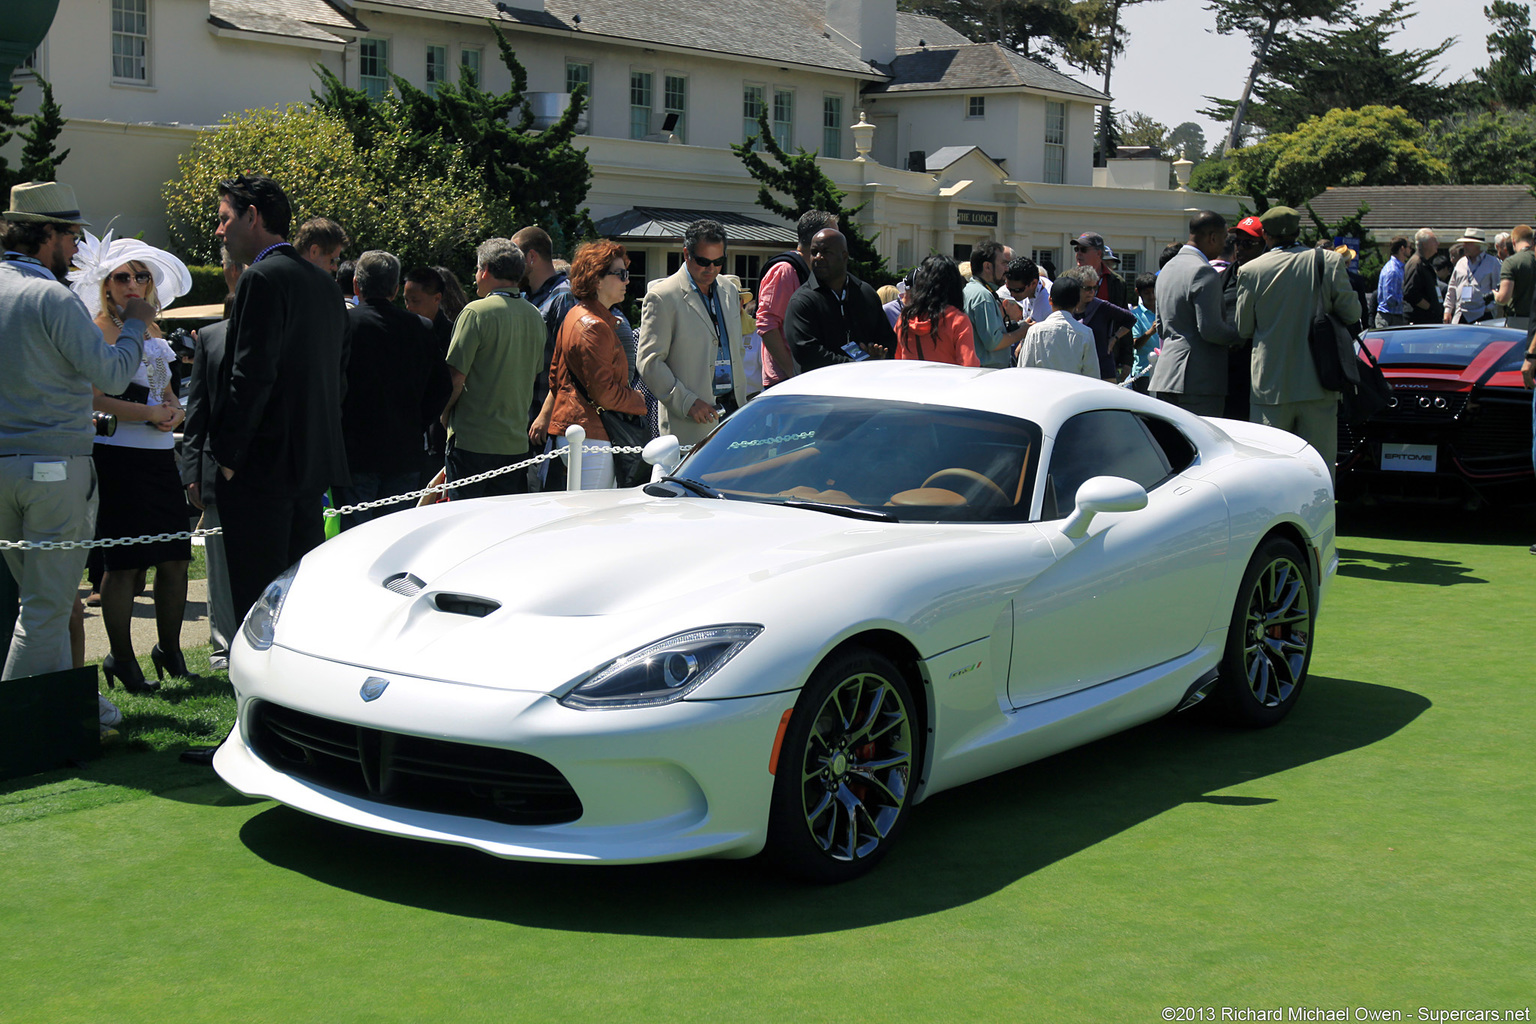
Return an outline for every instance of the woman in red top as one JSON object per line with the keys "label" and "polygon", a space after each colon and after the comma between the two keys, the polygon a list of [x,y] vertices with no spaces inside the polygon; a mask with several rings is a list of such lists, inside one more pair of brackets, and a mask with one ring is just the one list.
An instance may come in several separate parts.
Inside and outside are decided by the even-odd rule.
{"label": "woman in red top", "polygon": [[896,358],[934,361],[976,367],[980,365],[975,349],[973,328],[963,309],[963,281],[955,262],[941,253],[925,258],[914,272],[896,327],[897,341]]}
{"label": "woman in red top", "polygon": [[617,319],[609,310],[624,299],[629,275],[625,247],[605,239],[583,245],[574,256],[569,273],[570,290],[578,302],[565,317],[558,334],[550,370],[549,386],[554,398],[548,434],[556,439],[556,449],[565,447],[564,431],[572,424],[580,424],[587,433],[582,462],[582,490],[614,486],[613,456],[606,451],[610,443],[597,408],[644,416],[647,410],[643,396],[629,385],[629,365],[615,330]]}

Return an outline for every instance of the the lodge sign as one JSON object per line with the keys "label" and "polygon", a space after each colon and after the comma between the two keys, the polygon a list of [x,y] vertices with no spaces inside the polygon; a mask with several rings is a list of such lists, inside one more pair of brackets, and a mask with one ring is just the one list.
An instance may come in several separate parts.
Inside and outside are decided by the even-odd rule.
{"label": "the lodge sign", "polygon": [[957,209],[957,226],[997,227],[999,222],[997,211],[990,211]]}

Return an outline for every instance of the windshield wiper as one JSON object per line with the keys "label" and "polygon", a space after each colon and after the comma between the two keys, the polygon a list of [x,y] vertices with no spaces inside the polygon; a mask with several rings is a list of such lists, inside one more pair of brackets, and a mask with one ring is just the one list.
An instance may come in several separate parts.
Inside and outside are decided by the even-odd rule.
{"label": "windshield wiper", "polygon": [[655,483],[660,482],[674,483],[700,496],[713,499],[725,500],[724,494],[712,487],[690,478],[672,475],[664,475],[659,480],[645,486],[646,493],[656,496],[674,496],[666,493],[659,493],[650,489]]}
{"label": "windshield wiper", "polygon": [[857,519],[887,522],[900,522],[899,518],[894,514],[879,509],[856,507],[797,499],[788,499],[781,502],[784,506],[815,511]]}

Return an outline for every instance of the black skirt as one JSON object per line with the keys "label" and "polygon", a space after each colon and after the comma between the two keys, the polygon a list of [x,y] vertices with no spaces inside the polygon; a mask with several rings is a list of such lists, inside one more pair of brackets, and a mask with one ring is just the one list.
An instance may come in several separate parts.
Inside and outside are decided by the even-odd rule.
{"label": "black skirt", "polygon": [[[144,449],[96,443],[92,452],[98,478],[99,497],[96,538],[106,539],[188,531],[190,512],[179,476],[174,449]],[[106,571],[138,569],[191,558],[191,543],[186,539],[103,548]],[[136,424],[129,424],[129,428],[149,429]]]}

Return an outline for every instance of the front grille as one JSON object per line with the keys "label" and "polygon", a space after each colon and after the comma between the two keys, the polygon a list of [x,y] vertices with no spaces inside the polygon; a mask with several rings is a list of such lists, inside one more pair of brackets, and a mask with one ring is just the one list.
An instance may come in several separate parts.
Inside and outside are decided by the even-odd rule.
{"label": "front grille", "polygon": [[583,814],[580,799],[562,774],[549,763],[525,753],[365,728],[316,716],[265,701],[254,704],[250,732],[253,748],[273,768],[337,791],[401,807],[523,825],[551,825],[575,820]]}
{"label": "front grille", "polygon": [[1532,414],[1528,399],[1510,401],[1486,396],[1481,401],[1473,419],[1460,433],[1455,442],[1455,448],[1459,457],[1471,467],[1486,468],[1493,464],[1509,463],[1512,468],[1529,467],[1531,455],[1532,429]]}

